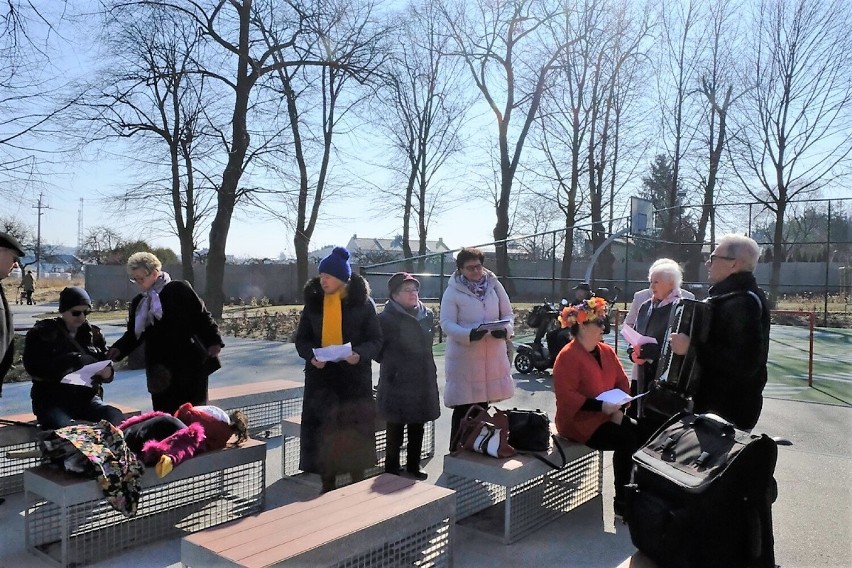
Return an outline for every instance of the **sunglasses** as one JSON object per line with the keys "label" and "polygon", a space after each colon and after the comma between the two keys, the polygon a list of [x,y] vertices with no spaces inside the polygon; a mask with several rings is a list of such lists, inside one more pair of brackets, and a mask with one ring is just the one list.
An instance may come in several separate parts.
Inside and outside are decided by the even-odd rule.
{"label": "sunglasses", "polygon": [[70,312],[73,317],[78,317],[82,315],[88,316],[91,312],[91,310],[71,310]]}

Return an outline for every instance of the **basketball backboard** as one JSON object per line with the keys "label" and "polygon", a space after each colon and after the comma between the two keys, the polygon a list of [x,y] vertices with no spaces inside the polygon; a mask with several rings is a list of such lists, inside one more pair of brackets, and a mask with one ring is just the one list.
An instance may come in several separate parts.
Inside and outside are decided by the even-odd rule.
{"label": "basketball backboard", "polygon": [[633,196],[631,198],[631,222],[630,226],[631,234],[646,234],[654,230],[654,207],[651,200]]}

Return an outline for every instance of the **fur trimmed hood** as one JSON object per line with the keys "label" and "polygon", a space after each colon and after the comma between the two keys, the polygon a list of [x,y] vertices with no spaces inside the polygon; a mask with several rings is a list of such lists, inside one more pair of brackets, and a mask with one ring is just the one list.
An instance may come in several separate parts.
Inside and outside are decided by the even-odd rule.
{"label": "fur trimmed hood", "polygon": [[[347,295],[343,300],[343,304],[356,305],[362,305],[371,301],[370,296],[370,289],[368,281],[358,274],[352,274],[350,281],[346,285]],[[323,302],[324,293],[320,284],[320,277],[318,276],[308,281],[304,288],[304,301],[306,309],[310,311],[321,311]]]}

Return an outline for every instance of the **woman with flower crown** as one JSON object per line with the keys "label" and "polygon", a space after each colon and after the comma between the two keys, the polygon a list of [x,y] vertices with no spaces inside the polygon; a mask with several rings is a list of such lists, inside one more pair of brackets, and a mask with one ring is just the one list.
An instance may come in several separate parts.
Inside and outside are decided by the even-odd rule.
{"label": "woman with flower crown", "polygon": [[562,326],[570,328],[573,339],[557,356],[553,371],[556,406],[555,424],[560,435],[598,450],[613,451],[613,469],[615,480],[614,512],[616,516],[623,517],[626,492],[625,486],[629,483],[632,464],[631,456],[638,447],[638,434],[635,421],[626,416],[621,405],[597,400],[597,395],[615,388],[629,393],[628,378],[614,350],[602,341],[607,314],[607,303],[603,298],[593,297],[579,304],[565,307],[559,317]]}

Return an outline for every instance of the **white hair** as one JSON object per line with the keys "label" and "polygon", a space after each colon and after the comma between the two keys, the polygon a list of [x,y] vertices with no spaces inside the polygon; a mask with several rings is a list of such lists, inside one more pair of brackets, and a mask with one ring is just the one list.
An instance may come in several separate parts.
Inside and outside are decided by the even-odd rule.
{"label": "white hair", "polygon": [[726,255],[742,262],[744,272],[753,272],[757,265],[760,254],[760,248],[756,241],[746,236],[732,233],[722,236],[718,242],[718,247],[722,247]]}
{"label": "white hair", "polygon": [[662,276],[667,280],[673,283],[675,288],[680,288],[683,276],[682,270],[678,263],[671,259],[663,258],[654,262],[649,269],[648,276],[648,280],[650,281],[654,275]]}
{"label": "white hair", "polygon": [[161,261],[152,253],[143,251],[132,254],[128,259],[126,267],[128,274],[132,273],[133,270],[142,269],[149,275],[155,270],[161,270],[162,266]]}

